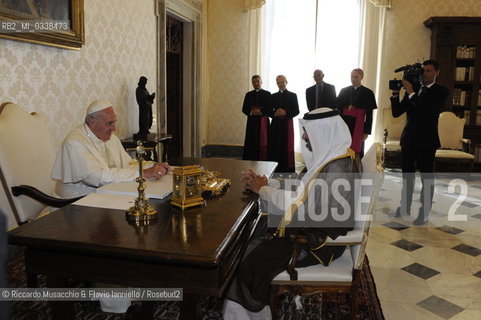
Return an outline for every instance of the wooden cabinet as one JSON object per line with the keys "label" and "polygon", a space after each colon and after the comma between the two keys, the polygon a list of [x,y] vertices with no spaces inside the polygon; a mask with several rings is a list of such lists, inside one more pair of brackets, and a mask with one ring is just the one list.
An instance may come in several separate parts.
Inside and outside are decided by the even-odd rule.
{"label": "wooden cabinet", "polygon": [[439,62],[441,70],[437,83],[449,88],[451,93],[446,109],[452,111],[461,117],[466,119],[464,134],[465,138],[470,138],[477,145],[476,152],[480,152],[481,136],[481,42],[481,17],[431,17],[425,21],[424,25],[432,30],[431,39],[431,58]]}

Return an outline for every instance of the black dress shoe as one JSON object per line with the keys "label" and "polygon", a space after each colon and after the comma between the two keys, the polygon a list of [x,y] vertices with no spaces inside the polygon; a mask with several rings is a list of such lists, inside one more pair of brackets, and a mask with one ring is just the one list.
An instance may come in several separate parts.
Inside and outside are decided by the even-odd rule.
{"label": "black dress shoe", "polygon": [[426,214],[424,211],[425,210],[421,207],[419,210],[417,218],[414,221],[413,219],[413,224],[419,226],[419,225],[423,225],[427,223],[428,221],[429,213]]}
{"label": "black dress shoe", "polygon": [[393,217],[400,217],[404,214],[410,215],[410,210],[406,210],[406,212],[404,213],[402,208],[400,207],[398,207],[394,213]]}

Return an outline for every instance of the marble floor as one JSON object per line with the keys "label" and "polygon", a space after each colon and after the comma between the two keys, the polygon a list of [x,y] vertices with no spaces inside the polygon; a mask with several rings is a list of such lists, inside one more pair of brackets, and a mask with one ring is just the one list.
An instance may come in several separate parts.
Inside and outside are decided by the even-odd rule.
{"label": "marble floor", "polygon": [[[468,320],[481,319],[481,174],[466,175],[461,173],[438,174],[436,178],[434,201],[429,221],[425,226],[413,226],[411,216],[397,218],[391,217],[399,204],[401,188],[401,180],[399,172],[391,171],[385,173],[384,183],[378,200],[367,246],[367,253],[384,314],[387,320],[437,319]],[[411,211],[416,214],[419,206],[420,182],[418,178]]]}

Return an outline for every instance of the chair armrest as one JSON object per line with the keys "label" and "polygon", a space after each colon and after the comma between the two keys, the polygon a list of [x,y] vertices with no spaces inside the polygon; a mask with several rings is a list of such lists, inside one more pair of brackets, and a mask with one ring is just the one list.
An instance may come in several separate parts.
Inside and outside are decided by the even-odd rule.
{"label": "chair armrest", "polygon": [[15,197],[22,195],[27,196],[44,204],[48,206],[59,208],[65,206],[74,202],[83,197],[83,196],[78,197],[69,199],[64,199],[52,197],[33,187],[28,185],[21,185],[17,186],[11,187],[12,193]]}
{"label": "chair armrest", "polygon": [[471,153],[471,140],[466,138],[461,138],[462,145],[463,147],[463,151],[470,153]]}

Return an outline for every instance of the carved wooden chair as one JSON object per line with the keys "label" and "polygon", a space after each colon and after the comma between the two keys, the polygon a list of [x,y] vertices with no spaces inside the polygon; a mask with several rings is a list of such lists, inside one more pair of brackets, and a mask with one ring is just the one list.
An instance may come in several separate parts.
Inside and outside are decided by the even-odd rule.
{"label": "carved wooden chair", "polygon": [[[296,269],[294,266],[297,259],[297,244],[307,242],[303,236],[297,236],[293,239],[294,245],[293,253],[288,269],[277,276],[272,283],[270,306],[272,311],[273,319],[277,319],[277,299],[279,295],[290,291],[300,295],[310,295],[318,293],[351,293],[351,317],[354,318],[358,312],[358,290],[360,283],[360,273],[364,262],[365,252],[369,232],[370,224],[384,176],[383,160],[383,149],[380,143],[374,143],[362,159],[363,169],[362,177],[363,181],[362,193],[356,194],[356,198],[361,200],[361,196],[364,201],[357,201],[355,209],[356,220],[354,229],[345,236],[341,236],[334,240],[328,238],[327,245],[347,247],[343,255],[332,262],[328,267],[320,264]],[[371,199],[367,203],[365,199]]]}
{"label": "carved wooden chair", "polygon": [[9,229],[16,226],[27,222],[38,217],[43,212],[47,212],[46,206],[61,207],[73,202],[78,199],[57,199],[54,192],[55,182],[50,176],[55,160],[55,154],[45,119],[37,113],[30,114],[16,104],[7,102],[0,105],[0,182],[3,188],[1,197],[7,200],[2,202],[1,207],[6,213],[9,219],[8,223]]}
{"label": "carved wooden chair", "polygon": [[400,167],[401,159],[401,153],[400,138],[406,122],[406,113],[397,118],[392,117],[392,109],[390,108],[383,109],[384,131],[384,145],[385,163],[386,167]]}
{"label": "carved wooden chair", "polygon": [[439,117],[438,128],[438,132],[441,144],[441,148],[436,151],[435,158],[435,165],[440,162],[450,162],[455,163],[458,168],[461,164],[466,164],[466,167],[471,173],[475,158],[474,154],[469,153],[471,140],[463,138],[465,119],[458,118],[453,112],[442,112]]}

